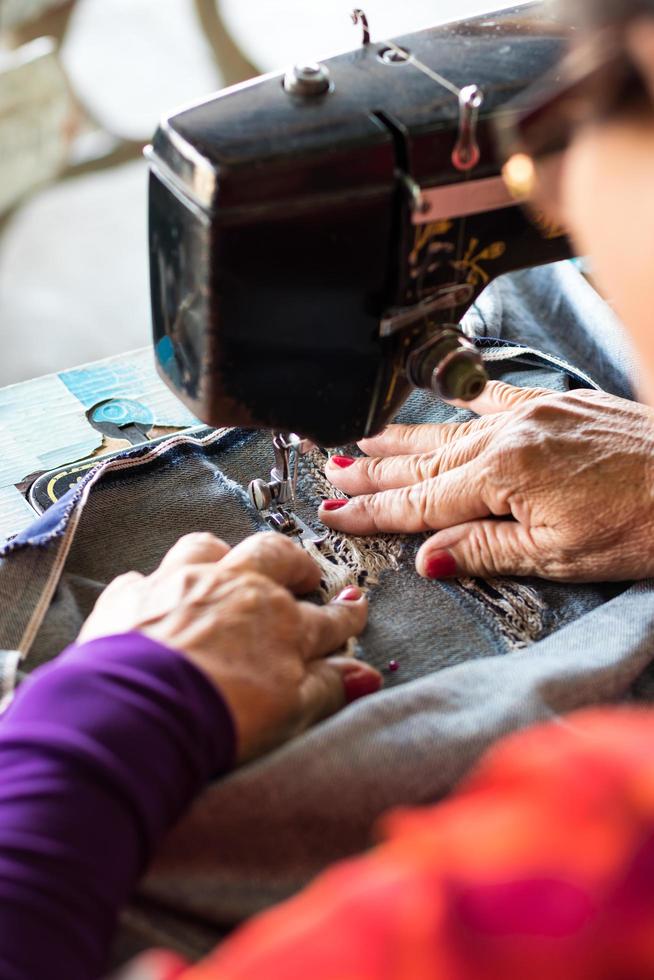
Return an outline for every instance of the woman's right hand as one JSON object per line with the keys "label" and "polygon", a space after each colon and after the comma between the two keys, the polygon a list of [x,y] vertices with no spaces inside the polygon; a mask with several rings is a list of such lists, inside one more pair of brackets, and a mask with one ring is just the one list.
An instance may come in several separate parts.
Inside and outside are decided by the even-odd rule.
{"label": "woman's right hand", "polygon": [[296,543],[274,532],[255,534],[233,548],[210,534],[191,534],[181,539],[166,555],[160,565],[149,577],[133,571],[119,577],[102,593],[80,633],[78,643],[117,633],[137,631],[187,656],[213,682],[227,702],[236,722],[239,762],[256,757],[340,709],[345,703],[380,689],[382,677],[369,665],[340,653],[348,639],[363,632],[367,618],[367,601],[359,589],[351,586],[323,608],[297,598],[318,588],[320,577],[318,566]]}

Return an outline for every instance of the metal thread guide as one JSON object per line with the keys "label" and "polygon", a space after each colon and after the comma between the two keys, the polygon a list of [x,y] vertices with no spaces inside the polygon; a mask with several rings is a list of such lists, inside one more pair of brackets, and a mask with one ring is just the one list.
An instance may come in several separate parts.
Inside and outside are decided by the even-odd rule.
{"label": "metal thread guide", "polygon": [[275,464],[271,470],[270,481],[255,479],[249,484],[248,493],[250,500],[255,508],[264,514],[267,522],[273,529],[288,536],[297,538],[301,542],[318,542],[323,538],[299,518],[293,511],[295,501],[300,457],[310,450],[313,444],[294,433],[273,432],[272,441],[275,458]]}
{"label": "metal thread guide", "polygon": [[[387,64],[409,64],[455,96],[459,104],[459,129],[457,141],[451,156],[454,167],[461,172],[466,173],[474,169],[480,161],[480,151],[477,135],[479,113],[484,103],[484,94],[480,87],[473,84],[460,88],[441,74],[425,64],[414,55],[389,39],[383,42],[386,50],[380,52],[381,59]],[[354,24],[362,27],[362,45],[367,48],[371,42],[371,33],[368,19],[363,9],[357,8],[352,11],[351,17]],[[414,207],[419,210],[423,207],[419,186],[415,185],[411,190]]]}

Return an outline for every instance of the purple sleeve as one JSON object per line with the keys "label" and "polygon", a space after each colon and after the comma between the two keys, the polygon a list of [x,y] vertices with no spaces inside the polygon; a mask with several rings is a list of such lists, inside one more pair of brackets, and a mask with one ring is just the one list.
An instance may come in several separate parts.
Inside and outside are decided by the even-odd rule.
{"label": "purple sleeve", "polygon": [[72,648],[24,682],[0,724],[0,976],[5,980],[95,980],[102,972],[120,908],[124,905],[162,836],[208,779],[229,769],[234,764],[235,736],[231,713],[210,681],[183,656],[138,634],[125,634],[97,640]]}

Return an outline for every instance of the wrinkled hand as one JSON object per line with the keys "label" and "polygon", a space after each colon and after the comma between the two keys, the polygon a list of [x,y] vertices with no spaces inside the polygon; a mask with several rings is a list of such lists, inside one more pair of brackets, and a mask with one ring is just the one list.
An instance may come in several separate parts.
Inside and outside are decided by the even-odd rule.
{"label": "wrinkled hand", "polygon": [[119,577],[104,591],[80,633],[79,642],[116,633],[138,631],[184,654],[211,678],[229,705],[236,723],[240,762],[258,755],[341,708],[348,701],[378,689],[382,678],[371,667],[348,656],[330,656],[366,627],[367,603],[361,591],[353,586],[323,608],[295,598],[317,589],[321,577],[316,563],[296,544],[275,532],[254,535],[233,548],[209,534],[194,534],[184,537],[167,553],[157,571],[146,577],[134,571]]}
{"label": "wrinkled hand", "polygon": [[359,443],[367,457],[351,462],[345,456],[332,458],[326,472],[333,484],[354,497],[343,506],[329,500],[321,507],[320,518],[332,528],[354,533],[438,531],[419,550],[416,565],[423,577],[526,575],[573,582],[639,579],[654,574],[654,412],[643,406],[595,391],[557,392],[521,389],[493,381],[471,408],[483,417],[459,424],[393,425],[377,437]]}

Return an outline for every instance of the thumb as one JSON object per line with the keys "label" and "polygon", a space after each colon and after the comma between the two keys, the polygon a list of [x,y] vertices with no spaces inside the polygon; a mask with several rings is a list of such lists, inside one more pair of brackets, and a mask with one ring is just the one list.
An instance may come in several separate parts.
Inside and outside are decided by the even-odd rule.
{"label": "thumb", "polygon": [[301,687],[301,709],[302,715],[300,727],[304,729],[335,713],[347,704],[378,691],[382,685],[382,677],[380,673],[365,662],[346,656],[333,656],[328,658],[314,660],[308,666],[306,675]]}
{"label": "thumb", "polygon": [[541,573],[538,548],[535,544],[529,529],[514,521],[498,520],[479,520],[450,528],[431,537],[420,548],[416,557],[416,566],[420,575],[431,580],[459,577],[474,577],[489,578],[505,575],[527,576]]}
{"label": "thumb", "polygon": [[509,411],[526,402],[540,399],[545,396],[551,396],[555,393],[548,389],[534,388],[522,388],[498,381],[488,381],[482,393],[478,398],[471,402],[452,401],[450,404],[466,409],[480,415],[494,414]]}

